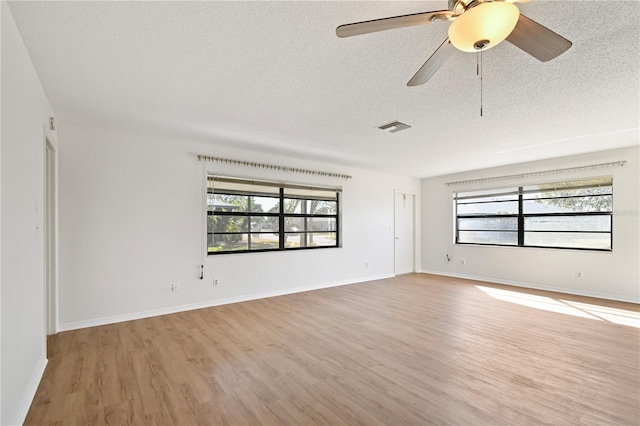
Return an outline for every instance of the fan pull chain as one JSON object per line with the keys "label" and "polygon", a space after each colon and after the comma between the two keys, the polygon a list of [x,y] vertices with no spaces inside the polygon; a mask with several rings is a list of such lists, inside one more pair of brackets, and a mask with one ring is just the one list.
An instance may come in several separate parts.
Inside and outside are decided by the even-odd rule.
{"label": "fan pull chain", "polygon": [[480,40],[474,43],[474,47],[477,53],[476,57],[477,63],[476,72],[478,76],[479,74],[480,80],[480,116],[483,117],[483,56],[483,51],[486,46],[490,43],[489,40]]}
{"label": "fan pull chain", "polygon": [[483,114],[483,72],[482,53],[483,49],[481,48],[479,53],[480,61],[480,115],[482,118]]}

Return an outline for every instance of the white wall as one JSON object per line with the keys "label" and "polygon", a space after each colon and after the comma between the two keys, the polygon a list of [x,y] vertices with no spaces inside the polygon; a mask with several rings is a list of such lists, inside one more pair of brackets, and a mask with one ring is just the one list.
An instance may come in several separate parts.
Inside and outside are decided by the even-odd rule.
{"label": "white wall", "polygon": [[2,10],[1,41],[2,72],[1,77],[1,135],[2,145],[0,193],[2,211],[1,218],[1,324],[1,424],[14,424],[21,423],[28,409],[46,364],[44,321],[44,267],[43,212],[44,148],[45,126],[52,111],[26,49],[19,34],[7,3],[3,1],[1,5]]}
{"label": "white wall", "polygon": [[[640,228],[639,224],[640,188],[640,149],[636,146],[627,148],[568,157],[431,178],[422,180],[422,267],[425,272],[484,280],[627,301],[640,302]],[[496,186],[507,186],[513,183],[538,183],[598,176],[612,175],[614,179],[613,252],[596,252],[532,248],[453,245],[453,214],[452,191],[480,189]],[[446,187],[445,183],[466,180],[604,163],[626,159],[626,166],[566,173],[507,181]],[[576,271],[583,272],[584,278],[576,279]],[[446,253],[452,258],[452,262],[446,263]],[[466,260],[465,267],[460,264],[461,258]]]}
{"label": "white wall", "polygon": [[[1,196],[2,180],[2,120],[0,119],[0,333],[2,329],[2,317],[1,313],[2,305],[2,252],[1,248],[2,234],[2,196]],[[2,339],[0,334],[0,424],[2,424]],[[4,20],[3,16],[4,7],[0,7],[0,42],[2,38],[2,29]],[[0,79],[1,81],[2,69],[2,56],[0,53]],[[0,100],[2,97],[2,84],[0,84]],[[2,112],[2,103],[0,102],[0,118]],[[1,53],[1,46],[0,51]]]}
{"label": "white wall", "polygon": [[[0,333],[2,329],[2,317],[1,313],[2,301],[2,252],[1,248],[2,234],[2,197],[1,195],[2,181],[2,121],[0,118]],[[2,424],[2,350],[2,340],[0,334],[0,424]],[[3,15],[4,7],[0,7],[0,42],[2,37],[1,35],[3,24]],[[1,81],[2,69],[2,56],[0,53],[0,79]],[[2,97],[2,84],[0,84],[0,100]],[[0,101],[0,116],[1,118],[2,106]],[[1,53],[1,46],[0,51]]]}
{"label": "white wall", "polygon": [[[419,180],[346,167],[217,147],[215,141],[200,142],[133,134],[124,131],[104,130],[59,122],[59,227],[60,231],[59,296],[61,329],[70,329],[261,296],[390,276],[394,273],[393,231],[394,189],[410,190],[419,195]],[[351,180],[320,177],[213,163],[206,164],[210,170],[231,175],[343,186],[342,221],[343,248],[208,256],[205,260],[205,280],[198,279],[202,245],[202,164],[196,158],[197,153],[296,167],[351,174]],[[178,283],[182,289],[174,294],[170,290],[172,283]],[[212,287],[213,277],[219,280],[219,286]]]}

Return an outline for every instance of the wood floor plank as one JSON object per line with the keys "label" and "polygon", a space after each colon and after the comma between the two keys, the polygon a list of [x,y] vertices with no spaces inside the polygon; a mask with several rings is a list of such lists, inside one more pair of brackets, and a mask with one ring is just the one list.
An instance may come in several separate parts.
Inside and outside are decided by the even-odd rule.
{"label": "wood floor plank", "polygon": [[27,417],[25,425],[128,425],[361,424],[365,425],[388,424],[541,424],[640,425],[640,309],[637,305],[423,274],[412,274],[389,279],[253,301],[61,333],[49,338],[49,362]]}

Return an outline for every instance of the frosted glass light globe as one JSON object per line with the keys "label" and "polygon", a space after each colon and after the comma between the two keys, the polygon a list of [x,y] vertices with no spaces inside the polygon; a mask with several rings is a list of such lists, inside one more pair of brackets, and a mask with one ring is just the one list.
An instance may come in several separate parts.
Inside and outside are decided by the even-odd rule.
{"label": "frosted glass light globe", "polygon": [[449,28],[448,33],[450,41],[457,49],[467,52],[474,52],[477,50],[476,46],[477,42],[488,41],[482,48],[485,50],[494,47],[506,39],[516,26],[520,15],[519,10],[514,4],[502,1],[494,1],[483,3],[464,12],[452,22]]}

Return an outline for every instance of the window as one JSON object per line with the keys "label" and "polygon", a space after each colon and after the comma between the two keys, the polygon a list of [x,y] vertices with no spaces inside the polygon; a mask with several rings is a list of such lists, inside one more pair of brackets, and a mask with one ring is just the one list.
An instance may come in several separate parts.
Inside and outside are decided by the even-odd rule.
{"label": "window", "polygon": [[340,188],[314,187],[225,177],[209,176],[207,182],[207,228],[208,254],[230,253],[334,247],[339,247],[339,200]]}
{"label": "window", "polygon": [[456,218],[455,237],[456,244],[496,245],[597,250],[612,250],[612,231],[613,181],[611,177],[517,187],[483,191],[454,193],[455,214]]}

